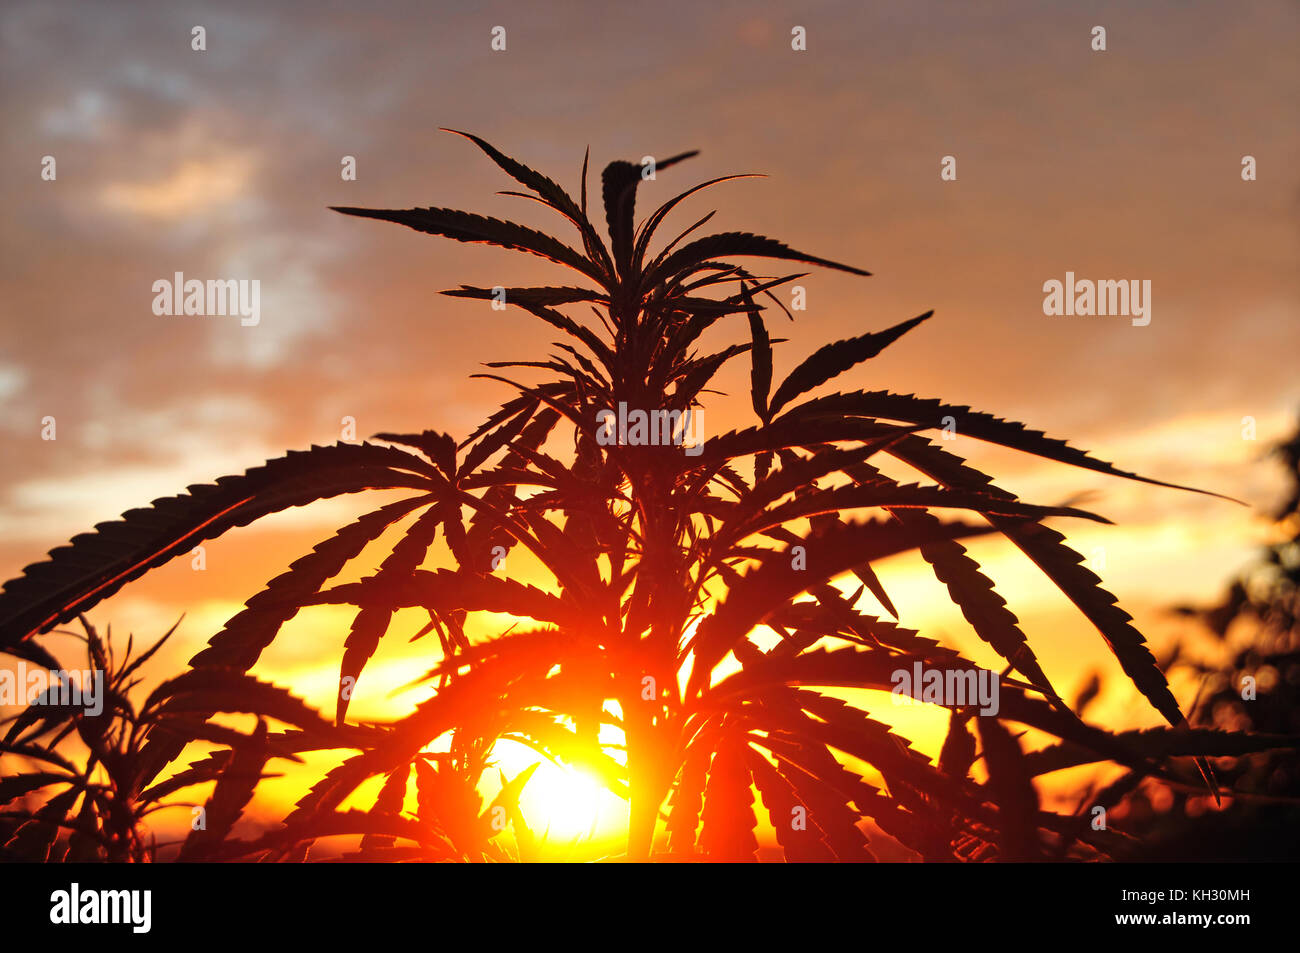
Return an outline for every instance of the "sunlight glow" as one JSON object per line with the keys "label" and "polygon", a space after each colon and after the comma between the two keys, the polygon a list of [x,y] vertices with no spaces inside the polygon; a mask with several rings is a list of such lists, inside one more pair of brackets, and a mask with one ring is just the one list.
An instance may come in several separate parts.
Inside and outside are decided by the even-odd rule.
{"label": "sunlight glow", "polygon": [[623,800],[607,789],[593,773],[580,767],[556,763],[541,757],[532,748],[505,739],[496,744],[492,758],[509,779],[533,765],[538,765],[520,795],[520,808],[525,820],[538,840],[557,847],[597,839],[618,831],[627,823],[627,805]]}
{"label": "sunlight glow", "polygon": [[581,769],[560,765],[542,759],[521,795],[521,810],[539,837],[562,842],[593,837],[599,828],[603,787],[592,775]]}

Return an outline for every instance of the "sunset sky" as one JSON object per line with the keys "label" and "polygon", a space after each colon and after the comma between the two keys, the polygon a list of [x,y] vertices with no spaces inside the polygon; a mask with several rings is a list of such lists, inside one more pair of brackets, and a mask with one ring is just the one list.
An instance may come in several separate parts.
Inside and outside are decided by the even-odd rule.
{"label": "sunset sky", "polygon": [[[1212,598],[1262,539],[1282,482],[1264,454],[1300,412],[1300,176],[1300,6],[1285,2],[1181,3],[899,3],[866,12],[858,2],[609,4],[63,3],[8,1],[0,11],[0,199],[0,577],[9,578],[71,536],[130,508],[302,447],[339,440],[343,417],[355,417],[358,435],[435,428],[463,438],[511,393],[496,382],[466,379],[483,361],[538,358],[554,332],[525,314],[434,294],[457,285],[574,284],[574,277],[532,256],[455,243],[331,213],[326,206],[453,206],[569,233],[538,206],[492,193],[516,185],[446,126],[471,131],[577,192],[584,147],[591,146],[593,196],[604,162],[702,150],[646,187],[647,205],[727,172],[766,173],[706,192],[669,220],[679,230],[714,208],[713,226],[770,235],[803,250],[871,270],[872,278],[814,272],[795,324],[773,316],[778,377],[826,341],[883,328],[933,308],[937,316],[841,383],[937,397],[1025,422],[1130,470],[1239,497],[1248,507],[1015,457],[959,437],[953,448],[1035,503],[1057,503],[1079,495],[1118,526],[1062,525],[1159,648],[1168,634],[1167,605]],[[257,588],[357,511],[348,499],[288,513],[210,544],[204,573],[180,559],[93,610],[91,619],[148,638],[187,613],[162,672],[177,670]],[[1102,701],[1117,719],[1155,724],[1095,633],[1022,557],[994,544],[974,545],[1067,698],[1095,669],[1112,677]],[[320,611],[295,619],[258,671],[331,708],[347,617]],[[260,280],[262,320],[154,315],[152,284],[174,276]],[[1151,318],[1045,316],[1043,282],[1077,277],[1151,281]],[[994,664],[936,584],[901,566],[881,570],[906,623]],[[353,707],[359,715],[398,711],[386,694],[430,647],[394,645],[377,656]],[[704,412],[708,433],[751,424],[747,361],[737,361]],[[957,180],[940,181],[940,161],[955,156]],[[806,27],[807,51],[791,50],[792,27]],[[1107,51],[1090,48],[1094,25],[1107,28]],[[1244,155],[1256,157],[1258,180],[1242,181]],[[342,181],[340,161],[355,156],[357,181]],[[206,51],[191,50],[193,26],[206,28]],[[506,27],[506,51],[489,48],[496,25]],[[741,320],[711,340],[748,337]],[[57,419],[57,440],[40,439],[45,416]],[[45,155],[57,160],[55,181],[40,177]],[[1257,440],[1243,440],[1244,417],[1254,418]]]}

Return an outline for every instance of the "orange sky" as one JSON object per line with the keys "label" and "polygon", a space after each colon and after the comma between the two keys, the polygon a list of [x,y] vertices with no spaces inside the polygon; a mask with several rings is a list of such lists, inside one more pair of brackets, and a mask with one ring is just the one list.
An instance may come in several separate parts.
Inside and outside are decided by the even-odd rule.
{"label": "orange sky", "polygon": [[[1118,527],[1080,526],[1076,547],[1106,560],[1100,573],[1158,645],[1166,628],[1161,606],[1213,596],[1266,532],[1257,512],[1277,498],[1279,478],[1260,456],[1300,409],[1297,244],[1300,72],[1294,54],[1300,18],[1294,3],[1003,4],[996,13],[954,3],[841,3],[479,4],[466,11],[419,4],[142,3],[111,11],[102,6],[10,1],[0,13],[0,193],[0,576],[6,579],[73,534],[149,500],[338,435],[342,417],[356,417],[359,435],[433,427],[462,437],[508,394],[495,383],[465,380],[485,360],[534,358],[553,335],[531,317],[433,293],[452,286],[570,282],[541,260],[337,216],[326,205],[449,205],[552,227],[543,210],[491,192],[514,185],[466,142],[435,131],[439,125],[471,130],[575,190],[584,146],[594,162],[703,150],[647,187],[653,200],[730,171],[768,173],[709,192],[671,220],[682,227],[712,208],[718,229],[752,230],[872,271],[873,278],[818,273],[806,280],[809,310],[779,327],[778,374],[821,344],[936,309],[936,318],[843,382],[937,397],[1024,421],[1140,473],[1238,496],[1252,509],[1037,463],[963,442],[955,447],[1034,502],[1055,503],[1080,492]],[[192,655],[249,594],[352,513],[346,500],[283,515],[209,545],[205,573],[179,560],[96,609],[91,618],[146,637],[188,613],[164,671]],[[1100,638],[1018,557],[994,544],[978,544],[1047,669],[1067,693],[1094,669],[1117,675]],[[328,708],[344,632],[323,610],[288,627],[261,670]],[[151,283],[178,271],[191,277],[260,279],[262,321],[153,315]],[[1152,281],[1152,321],[1043,315],[1043,283],[1066,274]],[[992,664],[941,592],[902,565],[884,574],[904,617]],[[749,424],[746,365],[723,377],[734,398],[706,406],[711,431]],[[1114,717],[1156,723],[1114,676],[1101,703]],[[406,671],[423,648],[392,644],[366,674]],[[359,716],[391,709],[378,676],[356,696]],[[1089,49],[1093,24],[1107,26],[1107,52]],[[957,181],[939,181],[942,156],[957,157]],[[1241,181],[1241,156],[1257,157],[1258,181]],[[492,26],[507,27],[507,51],[489,50]],[[342,156],[357,157],[357,181],[339,179]],[[807,28],[807,51],[789,49],[793,25]],[[207,51],[190,50],[193,25],[206,26]],[[42,156],[57,158],[57,180],[41,181]],[[44,416],[56,417],[58,440],[39,439]],[[1259,440],[1242,440],[1244,416],[1255,418]]]}

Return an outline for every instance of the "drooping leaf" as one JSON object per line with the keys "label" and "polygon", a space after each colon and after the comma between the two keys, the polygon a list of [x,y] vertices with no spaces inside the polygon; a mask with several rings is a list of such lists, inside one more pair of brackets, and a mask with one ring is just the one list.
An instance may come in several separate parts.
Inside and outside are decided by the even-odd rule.
{"label": "drooping leaf", "polygon": [[1002,861],[1027,861],[1039,858],[1042,852],[1037,833],[1039,800],[1020,745],[997,719],[983,717],[975,719],[989,776],[988,787],[999,808],[999,844]]}
{"label": "drooping leaf", "polygon": [[[990,523],[1018,546],[1061,590],[1101,633],[1125,672],[1156,709],[1173,725],[1181,724],[1185,719],[1142,635],[1131,623],[1132,617],[1117,605],[1115,596],[1100,586],[1100,578],[1082,565],[1084,558],[1066,544],[1061,534],[1038,522],[991,516]],[[891,447],[889,451],[945,485],[977,479],[989,485],[988,477],[969,467],[960,458],[926,442],[905,440]],[[1008,498],[1012,495],[993,489]]]}
{"label": "drooping leaf", "polygon": [[688,272],[709,260],[723,256],[755,256],[807,263],[868,277],[869,272],[795,250],[776,240],[744,232],[724,232],[698,239],[652,264],[643,281],[643,287],[658,284]]}
{"label": "drooping leaf", "polygon": [[[1056,694],[1019,626],[1019,620],[1006,606],[1005,600],[995,591],[992,581],[985,576],[961,544],[953,540],[937,540],[921,546],[918,551],[934,571],[937,579],[946,586],[951,597],[978,635],[1032,682],[1050,695]],[[894,514],[902,523],[920,526],[933,526],[939,521],[930,514],[917,510],[899,511]]]}
{"label": "drooping leaf", "polygon": [[944,773],[956,778],[965,778],[975,760],[976,754],[975,738],[971,731],[969,724],[970,719],[954,709],[950,713],[949,728],[939,756],[939,767]]}
{"label": "drooping leaf", "polygon": [[1097,472],[1155,485],[1220,497],[1213,493],[1149,478],[1118,468],[1107,462],[1099,460],[1061,440],[1047,437],[1043,432],[1032,430],[1017,422],[1005,420],[959,405],[950,405],[936,400],[881,391],[869,392],[858,391],[815,399],[793,408],[783,416],[804,419],[825,414],[840,416],[848,414],[904,421],[937,429],[943,429],[945,419],[950,418],[956,433]]}
{"label": "drooping leaf", "polygon": [[212,795],[204,806],[203,825],[194,827],[182,845],[178,859],[182,861],[199,860],[215,850],[224,841],[252,798],[257,784],[261,779],[267,756],[265,745],[267,730],[265,722],[260,719],[252,740],[237,748],[219,778]]}
{"label": "drooping leaf", "polygon": [[515,179],[534,191],[547,204],[569,219],[581,231],[588,254],[594,261],[602,263],[607,271],[611,269],[608,253],[587,217],[585,209],[585,159],[584,164],[582,206],[577,205],[564,189],[548,177],[507,156],[479,137],[458,130],[444,129],[472,141],[500,167]]}
{"label": "drooping leaf", "polygon": [[[405,764],[389,773],[375,802],[372,814],[391,816],[401,814],[407,785],[412,771],[412,764]],[[362,837],[361,846],[362,851],[373,848],[394,846],[395,838],[387,834],[367,833]]]}
{"label": "drooping leaf", "polygon": [[444,237],[467,243],[486,243],[513,250],[527,252],[570,267],[599,283],[606,279],[599,267],[569,246],[546,234],[511,222],[452,209],[434,207],[402,209],[385,209],[331,206],[332,210],[343,214],[402,224],[417,231]]}
{"label": "drooping leaf", "polygon": [[191,659],[191,666],[200,667],[236,668],[242,671],[252,667],[285,622],[298,613],[304,599],[318,592],[322,586],[390,526],[419,506],[432,500],[428,497],[415,497],[389,504],[362,517],[315,546],[311,552],[292,563],[287,571],[271,580],[263,590],[248,600],[246,608],[229,620],[220,632],[213,636],[208,646]]}
{"label": "drooping leaf", "polygon": [[751,749],[747,753],[747,761],[762,801],[767,810],[776,838],[789,862],[819,862],[835,860],[835,855],[825,842],[823,833],[814,820],[809,818],[807,805],[801,804],[793,785],[774,768],[761,753]]}
{"label": "drooping leaf", "polygon": [[580,302],[608,303],[608,296],[599,292],[573,287],[532,287],[510,288],[484,288],[462,285],[459,289],[441,291],[442,295],[494,301],[501,300],[508,305],[515,304],[521,307],[549,307]]}
{"label": "drooping leaf", "polygon": [[155,500],[149,507],[127,511],[119,520],[97,524],[95,532],[75,536],[70,544],[51,550],[48,560],[28,566],[20,576],[6,583],[0,596],[0,648],[74,618],[147,571],[234,527],[242,526],[268,514],[339,495],[367,489],[430,488],[428,476],[433,468],[413,455],[393,447],[342,443],[293,452],[239,475],[221,478],[216,483],[191,486],[187,494]]}
{"label": "drooping leaf", "polygon": [[84,794],[81,785],[74,785],[56,794],[37,810],[32,818],[20,825],[11,838],[1,846],[7,858],[31,862],[46,862],[50,860],[52,850],[63,826],[69,824],[69,816],[78,798]]}
{"label": "drooping leaf", "polygon": [[822,347],[798,366],[779,386],[770,404],[770,414],[774,415],[793,399],[832,379],[857,364],[876,356],[895,340],[933,315],[933,310],[881,332],[870,332],[854,338],[842,340]]}
{"label": "drooping leaf", "polygon": [[[613,256],[620,275],[626,278],[631,270],[636,191],[643,178],[643,173],[647,166],[619,160],[608,164],[602,174],[602,193]],[[661,171],[698,154],[696,150],[654,161],[654,173]]]}
{"label": "drooping leaf", "polygon": [[[340,689],[336,702],[336,724],[343,724],[352,693],[366,663],[376,650],[391,621],[393,610],[383,605],[371,604],[360,606],[344,645],[344,653],[340,665]],[[377,586],[391,578],[402,580],[421,565],[436,537],[438,529],[450,515],[451,506],[439,505],[425,510],[414,522],[381,564],[374,580]]]}
{"label": "drooping leaf", "polygon": [[742,296],[747,307],[752,338],[752,352],[751,391],[752,405],[757,415],[765,422],[770,419],[771,414],[768,408],[768,399],[772,376],[772,349],[769,337],[761,316],[758,311],[752,308],[752,298],[742,282]]}
{"label": "drooping leaf", "polygon": [[950,538],[979,534],[983,530],[960,523],[944,524],[932,531],[915,531],[890,523],[871,521],[864,523],[846,523],[803,538],[801,542],[806,554],[806,568],[797,568],[798,564],[788,553],[775,553],[758,569],[746,575],[740,584],[731,589],[725,602],[700,625],[694,645],[695,658],[690,681],[690,691],[697,692],[704,687],[707,675],[733,644],[757,625],[776,607],[816,584],[864,563],[909,550],[940,535]]}
{"label": "drooping leaf", "polygon": [[706,857],[719,862],[744,862],[756,860],[758,843],[753,831],[757,822],[753,810],[752,778],[745,757],[746,745],[729,735],[724,735],[712,760],[705,789],[699,845]]}

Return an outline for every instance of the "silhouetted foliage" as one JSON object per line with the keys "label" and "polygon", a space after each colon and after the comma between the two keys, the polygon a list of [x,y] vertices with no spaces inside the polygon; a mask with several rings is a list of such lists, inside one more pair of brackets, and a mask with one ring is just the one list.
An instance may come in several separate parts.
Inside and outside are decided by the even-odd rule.
{"label": "silhouetted foliage", "polygon": [[[5,780],[5,799],[48,788],[45,806],[9,813],[11,856],[147,858],[138,823],[170,793],[213,780],[206,825],[181,846],[182,859],[303,859],[314,840],[339,834],[361,835],[355,856],[373,859],[527,859],[532,840],[515,798],[526,776],[503,782],[502,798],[484,810],[476,789],[497,739],[521,740],[544,756],[585,767],[631,801],[625,856],[755,860],[760,812],[789,860],[871,860],[866,821],[928,860],[1098,858],[1123,845],[1124,835],[1042,809],[1034,778],[1065,766],[1111,760],[1146,774],[1200,784],[1193,758],[1295,745],[1295,736],[1189,729],[1142,635],[1047,518],[1104,519],[1076,508],[1025,503],[927,435],[952,419],[961,435],[1096,472],[1173,487],[1117,468],[1038,431],[959,405],[882,391],[811,394],[922,324],[930,314],[822,347],[778,380],[766,305],[799,274],[763,275],[735,262],[758,258],[867,273],[743,231],[693,237],[709,214],[653,252],[651,239],[680,201],[721,179],[682,192],[636,224],[642,166],[614,161],[600,178],[609,245],[588,216],[586,160],[579,196],[469,135],[499,167],[576,229],[579,246],[517,224],[446,208],[337,209],[443,237],[528,252],[572,269],[591,287],[457,288],[446,295],[508,302],[563,333],[546,360],[493,363],[545,372],[541,383],[484,373],[517,392],[464,440],[433,430],[299,451],[105,522],[11,580],[0,595],[0,649],[42,664],[52,659],[40,635],[79,616],[135,578],[206,540],[275,512],[347,493],[410,491],[341,528],[257,592],[192,661],[136,711],[122,695],[100,720],[73,711],[54,724],[29,713],[5,742],[7,754],[45,760],[58,776]],[[960,677],[978,668],[954,651],[861,607],[868,593],[897,617],[874,564],[918,551],[982,640],[1004,660],[996,716],[950,700],[952,727],[938,765],[836,689],[894,689],[894,672],[923,668]],[[1019,547],[1093,623],[1138,691],[1173,727],[1117,734],[1084,723],[1057,694],[1012,612],[959,540],[998,533]],[[340,663],[340,692],[331,723],[287,693],[246,674],[301,608],[326,604],[357,608]],[[434,694],[392,724],[349,724],[350,695],[401,608],[420,608],[440,643],[426,678]],[[710,437],[700,448],[602,440],[598,414],[621,407],[690,419],[725,363],[749,353],[755,426]],[[249,841],[230,833],[270,762],[325,749],[344,756],[276,827]],[[371,576],[346,585],[329,582],[388,528],[405,522],[403,535]],[[551,576],[541,588],[504,575],[498,560],[522,546]],[[470,614],[500,613],[524,620],[485,640],[466,635]],[[727,321],[746,321],[747,339],[710,353],[701,336]],[[89,762],[75,767],[54,750],[70,727],[88,745]],[[218,728],[212,716],[234,710],[260,719],[251,735]],[[341,809],[361,784],[384,779],[372,811]],[[220,750],[183,769],[175,762],[191,740],[215,742]],[[1060,742],[1025,753],[1021,728],[1038,728]],[[518,852],[497,844],[498,809],[510,822]],[[874,465],[887,458],[921,482],[899,482]],[[439,537],[453,565],[424,569]],[[405,789],[414,777],[419,811],[404,812]],[[602,725],[622,731],[623,746],[602,743]],[[657,162],[656,176],[692,153]],[[58,824],[73,834],[54,848]]]}
{"label": "silhouetted foliage", "polygon": [[[1259,559],[1231,582],[1219,603],[1208,606],[1183,606],[1177,610],[1214,636],[1219,653],[1198,652],[1189,638],[1175,645],[1166,667],[1187,669],[1199,678],[1202,686],[1188,717],[1193,725],[1235,732],[1300,735],[1300,428],[1273,450],[1288,476],[1287,496],[1273,514],[1279,541],[1264,548]],[[1216,805],[1199,790],[1175,787],[1162,794],[1140,787],[1127,799],[1127,824],[1142,837],[1130,855],[1150,860],[1294,860],[1300,850],[1300,757],[1292,747],[1215,759],[1215,772],[1235,794]]]}

